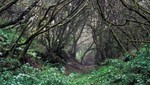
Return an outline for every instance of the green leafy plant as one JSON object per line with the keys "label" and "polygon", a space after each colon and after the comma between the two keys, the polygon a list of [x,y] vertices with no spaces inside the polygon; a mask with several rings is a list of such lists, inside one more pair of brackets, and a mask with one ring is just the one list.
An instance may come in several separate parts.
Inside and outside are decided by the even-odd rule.
{"label": "green leafy plant", "polygon": [[[136,56],[133,57],[128,54],[125,54],[125,58],[129,58],[130,59],[126,62],[122,61],[124,60],[116,59],[108,59],[104,62],[105,66],[102,66],[97,70],[92,71],[90,74],[72,73],[68,76],[64,75],[65,71],[63,67],[59,66],[59,68],[57,68],[53,67],[53,65],[48,63],[48,62],[41,68],[34,68],[27,63],[28,64],[21,65],[17,59],[11,58],[0,58],[0,71],[1,71],[0,75],[0,79],[1,85],[149,85],[150,83],[150,45],[146,44],[147,45],[143,45],[143,47],[139,48],[139,51],[136,51],[135,54]],[[13,36],[17,37],[18,35],[11,33],[13,31],[0,30],[1,34],[0,35],[0,39],[1,49],[6,45],[8,45],[14,42],[14,37],[11,36]],[[32,56],[33,58],[37,57],[36,52],[34,48],[35,48],[37,44],[35,41],[34,43],[30,48],[27,53],[28,54]],[[82,56],[82,52],[77,55]],[[19,50],[23,49],[21,47],[17,49]]]}

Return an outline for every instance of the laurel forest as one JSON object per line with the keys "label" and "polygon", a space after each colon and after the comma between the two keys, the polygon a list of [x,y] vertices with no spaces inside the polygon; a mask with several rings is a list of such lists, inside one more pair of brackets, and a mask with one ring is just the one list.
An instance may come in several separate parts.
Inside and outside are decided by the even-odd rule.
{"label": "laurel forest", "polygon": [[150,0],[0,0],[0,85],[150,85],[150,28]]}

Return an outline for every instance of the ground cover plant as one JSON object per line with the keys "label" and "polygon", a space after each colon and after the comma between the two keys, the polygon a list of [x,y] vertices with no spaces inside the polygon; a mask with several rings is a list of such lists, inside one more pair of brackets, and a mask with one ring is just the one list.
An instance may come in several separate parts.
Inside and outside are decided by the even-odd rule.
{"label": "ground cover plant", "polygon": [[[45,65],[42,69],[34,68],[27,63],[14,70],[9,70],[12,68],[17,65],[19,65],[18,61],[14,59],[10,59],[6,60],[2,59],[1,60],[1,68],[3,68],[3,70],[0,75],[0,81],[2,85],[46,85],[89,85],[93,84],[94,85],[132,85],[146,85],[150,84],[150,56],[150,50],[148,45],[143,46],[145,47],[140,48],[135,57],[133,59],[132,57],[127,55],[130,59],[129,61],[124,62],[123,60],[115,59],[109,59],[104,62],[105,64],[106,65],[102,66],[97,70],[90,72],[92,73],[86,74],[76,73],[72,73],[68,76],[65,75],[64,72],[65,71],[63,67],[62,67],[59,69],[49,64]],[[6,67],[2,66],[3,63],[7,63],[8,66]]]}

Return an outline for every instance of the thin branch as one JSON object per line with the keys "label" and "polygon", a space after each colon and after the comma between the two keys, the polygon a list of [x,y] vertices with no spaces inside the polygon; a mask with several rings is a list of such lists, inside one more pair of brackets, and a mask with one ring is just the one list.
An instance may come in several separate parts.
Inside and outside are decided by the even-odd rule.
{"label": "thin branch", "polygon": [[133,11],[143,18],[144,19],[150,23],[150,20],[145,16],[137,10],[127,4],[124,0],[120,0],[121,2],[128,10]]}
{"label": "thin branch", "polygon": [[150,43],[150,41],[138,40],[129,40],[129,42],[133,42],[144,43]]}
{"label": "thin branch", "polygon": [[[97,1],[98,11],[98,13],[101,15],[102,19],[108,23],[113,25],[116,26],[123,26],[127,24],[128,24],[129,21],[127,20],[125,20],[125,23],[121,24],[116,24],[106,19],[105,15],[102,10],[101,6],[99,2],[99,0],[95,0]],[[94,5],[93,4],[93,6],[94,6]]]}
{"label": "thin branch", "polygon": [[13,5],[19,1],[17,0],[12,0],[12,1],[0,8],[0,13],[1,13],[12,6]]}
{"label": "thin branch", "polygon": [[1,24],[0,23],[0,28],[4,28],[8,26],[13,25],[24,19],[24,16],[28,14],[32,9],[35,5],[36,7],[36,4],[39,2],[37,1],[34,2],[24,11],[19,15],[19,17],[12,21],[9,21],[5,23]]}

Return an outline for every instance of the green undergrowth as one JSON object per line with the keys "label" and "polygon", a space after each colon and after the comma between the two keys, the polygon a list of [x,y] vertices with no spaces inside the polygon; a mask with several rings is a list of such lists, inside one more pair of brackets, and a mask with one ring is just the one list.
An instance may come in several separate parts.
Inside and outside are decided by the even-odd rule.
{"label": "green undergrowth", "polygon": [[16,33],[15,30],[4,30],[0,29],[0,48],[4,47],[2,48],[6,47],[5,48],[11,47],[9,46],[13,44],[11,43],[14,43],[16,38],[18,37],[17,31]]}
{"label": "green undergrowth", "polygon": [[[98,70],[93,71],[89,74],[72,73],[68,76],[65,75],[64,68],[62,67],[56,68],[49,64],[48,63],[40,69],[36,68],[34,68],[27,63],[28,64],[21,65],[19,61],[17,59],[11,58],[0,58],[0,85],[150,85],[150,46],[148,45],[144,45],[144,46],[140,48],[141,49],[134,54],[137,56],[133,57],[131,56],[126,54],[124,58],[128,58],[128,61],[125,62],[121,60],[117,59],[107,59],[104,63],[105,65],[100,67]],[[1,30],[0,28],[0,52],[4,52],[1,50],[5,49],[9,48],[19,35],[13,30]],[[34,49],[36,46],[31,46],[30,50],[29,48],[28,54],[32,55],[33,57],[37,57]],[[20,42],[24,41],[23,37]],[[35,45],[37,43],[33,42],[34,44]]]}
{"label": "green undergrowth", "polygon": [[[146,46],[142,48],[137,52],[136,57],[130,59],[129,61],[125,62],[121,60],[117,59],[109,59],[105,61],[105,66],[100,67],[98,70],[93,71],[89,74],[72,73],[68,76],[65,76],[64,73],[64,67],[58,68],[51,67],[51,65],[46,65],[41,69],[37,69],[32,67],[28,64],[26,64],[18,68],[14,71],[9,70],[5,69],[0,75],[0,79],[1,85],[150,85],[150,52],[149,46]],[[10,60],[14,63],[19,63],[14,60]],[[0,62],[1,64],[2,62],[2,61]],[[14,65],[16,64],[11,64]]]}
{"label": "green undergrowth", "polygon": [[[11,47],[15,44],[17,40],[20,36],[20,33],[16,31],[18,31],[19,30],[12,29],[6,30],[8,29],[0,29],[0,56],[1,54],[5,54],[5,53],[8,49],[9,51]],[[40,50],[42,49],[38,47],[39,44],[37,42],[33,41],[30,47],[30,49],[29,49],[27,54],[28,54],[34,57],[37,57],[35,51],[37,51],[37,49],[41,49]],[[25,45],[21,46],[15,49],[13,53],[12,52],[13,55],[11,56],[18,56],[21,51],[23,50],[24,46]],[[23,35],[19,40],[17,43],[17,44],[21,44],[25,42],[28,38],[28,37]]]}

